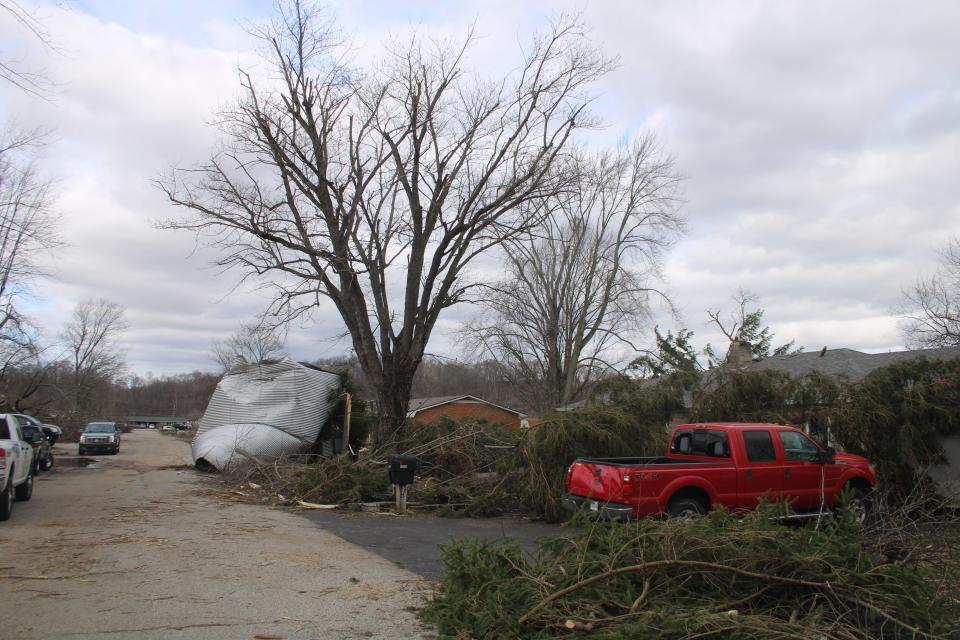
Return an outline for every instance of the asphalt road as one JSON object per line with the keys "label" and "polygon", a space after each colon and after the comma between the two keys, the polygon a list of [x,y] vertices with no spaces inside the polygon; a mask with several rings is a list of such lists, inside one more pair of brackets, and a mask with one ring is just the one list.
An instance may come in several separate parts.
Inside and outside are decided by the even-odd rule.
{"label": "asphalt road", "polygon": [[65,454],[76,454],[76,445],[57,445],[58,463],[53,471],[38,476],[31,502],[16,502],[11,520],[0,524],[0,638],[240,639],[261,636],[285,638],[417,638],[424,632],[409,608],[421,603],[426,587],[422,578],[290,512],[231,501],[215,491],[220,484],[191,470],[188,444],[152,431],[138,431],[124,436],[120,455],[97,457],[90,467],[68,466]]}
{"label": "asphalt road", "polygon": [[377,554],[425,578],[438,580],[443,570],[441,546],[457,539],[475,538],[496,540],[511,537],[517,539],[528,553],[536,552],[538,538],[564,532],[559,525],[534,523],[504,518],[485,519],[443,518],[430,515],[396,516],[360,512],[356,513],[342,512],[307,511],[300,514],[338,536]]}

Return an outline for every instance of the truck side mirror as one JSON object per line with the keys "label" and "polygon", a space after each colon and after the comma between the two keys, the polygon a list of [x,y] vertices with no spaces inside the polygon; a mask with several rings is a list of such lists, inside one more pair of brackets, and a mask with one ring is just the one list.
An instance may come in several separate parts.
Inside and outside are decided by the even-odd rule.
{"label": "truck side mirror", "polygon": [[821,450],[816,461],[817,463],[822,464],[832,464],[835,462],[835,458],[836,452],[835,448],[828,446],[825,450]]}

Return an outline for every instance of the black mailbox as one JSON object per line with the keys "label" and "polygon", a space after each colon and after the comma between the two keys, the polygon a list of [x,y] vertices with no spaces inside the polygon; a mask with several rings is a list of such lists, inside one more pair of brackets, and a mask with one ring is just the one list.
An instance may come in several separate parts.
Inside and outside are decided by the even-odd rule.
{"label": "black mailbox", "polygon": [[388,457],[388,471],[391,484],[402,486],[413,484],[417,465],[417,459],[415,455],[391,454]]}

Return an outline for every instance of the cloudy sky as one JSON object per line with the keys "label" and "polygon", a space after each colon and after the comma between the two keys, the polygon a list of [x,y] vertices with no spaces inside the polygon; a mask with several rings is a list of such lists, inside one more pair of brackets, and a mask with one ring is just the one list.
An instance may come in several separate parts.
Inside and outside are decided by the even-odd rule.
{"label": "cloudy sky", "polygon": [[[613,145],[646,131],[657,135],[685,177],[683,211],[690,229],[666,260],[666,285],[698,343],[720,342],[707,323],[706,308],[726,307],[739,286],[755,292],[777,337],[815,350],[825,345],[881,352],[903,348],[894,313],[902,289],[935,267],[937,249],[960,230],[960,8],[956,2],[715,2],[515,2],[437,2],[344,1],[332,4],[359,60],[375,59],[380,42],[411,31],[460,35],[474,22],[480,37],[472,59],[482,74],[495,75],[517,64],[521,44],[557,10],[580,10],[598,46],[621,59],[618,69],[598,82],[596,110],[606,123],[590,143]],[[52,261],[54,278],[38,284],[30,312],[49,338],[55,338],[74,305],[87,297],[104,297],[125,305],[130,328],[123,341],[133,371],[158,375],[213,368],[208,347],[265,308],[267,294],[235,287],[237,276],[210,268],[211,254],[187,236],[157,229],[152,225],[173,213],[152,181],[174,166],[189,167],[207,158],[219,139],[209,121],[238,93],[237,67],[256,68],[254,44],[241,27],[272,15],[270,1],[90,0],[34,6],[58,48],[47,50],[0,12],[0,55],[30,70],[44,71],[56,87],[47,101],[0,83],[0,121],[51,129],[51,139],[36,163],[55,182],[62,234],[69,243]],[[322,314],[309,325],[292,329],[289,346],[294,358],[311,359],[346,352],[336,317]],[[455,309],[444,319],[430,351],[456,357],[449,333],[470,309]]]}

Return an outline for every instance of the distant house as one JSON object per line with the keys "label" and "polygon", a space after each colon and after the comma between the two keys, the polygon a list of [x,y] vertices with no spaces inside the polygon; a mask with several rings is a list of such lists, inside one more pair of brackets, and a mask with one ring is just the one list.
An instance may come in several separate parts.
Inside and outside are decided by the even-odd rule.
{"label": "distant house", "polygon": [[171,426],[189,423],[186,417],[167,416],[125,416],[125,422],[132,426],[144,428],[148,427],[152,425],[156,427]]}
{"label": "distant house", "polygon": [[738,369],[746,371],[758,371],[771,370],[784,372],[793,377],[799,377],[816,371],[826,375],[843,376],[852,381],[859,381],[873,371],[882,367],[923,357],[932,360],[948,360],[960,358],[960,347],[939,348],[877,353],[866,353],[846,348],[830,349],[825,347],[821,350],[774,357],[735,365]]}
{"label": "distant house", "polygon": [[521,421],[527,416],[521,412],[501,406],[477,397],[468,395],[410,399],[407,416],[408,419],[427,424],[435,422],[444,416],[456,420],[467,418],[483,419],[489,422],[500,424],[507,428],[516,429],[521,426]]}

